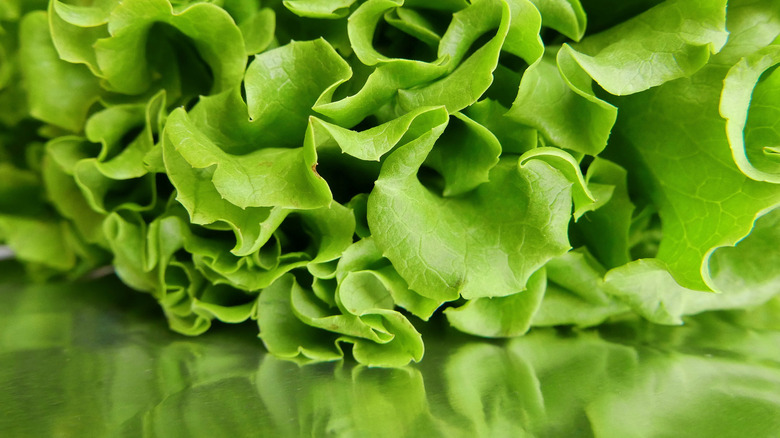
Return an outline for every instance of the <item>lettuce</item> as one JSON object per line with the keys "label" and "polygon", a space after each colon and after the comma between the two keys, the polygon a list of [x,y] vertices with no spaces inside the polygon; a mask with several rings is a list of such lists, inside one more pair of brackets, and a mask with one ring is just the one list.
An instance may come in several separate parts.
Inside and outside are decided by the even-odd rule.
{"label": "lettuce", "polygon": [[660,324],[683,324],[685,316],[709,310],[756,307],[780,294],[780,147],[777,121],[780,116],[780,6],[770,0],[645,1],[628,6],[611,0],[306,0],[284,1],[234,0],[5,0],[0,7],[0,241],[38,277],[77,277],[108,264],[125,283],[158,299],[172,329],[191,336],[205,332],[215,322],[255,322],[268,351],[301,362],[340,359],[347,345],[356,361],[373,366],[399,366],[424,357],[421,329],[439,314],[460,331],[483,337],[515,337],[537,326],[590,326],[634,314]]}

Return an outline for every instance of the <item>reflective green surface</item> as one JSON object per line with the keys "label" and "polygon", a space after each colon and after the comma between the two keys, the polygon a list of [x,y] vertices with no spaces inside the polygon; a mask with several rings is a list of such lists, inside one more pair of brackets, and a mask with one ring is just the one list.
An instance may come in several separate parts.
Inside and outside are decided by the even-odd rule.
{"label": "reflective green surface", "polygon": [[589,437],[780,437],[780,321],[772,321],[780,302],[752,312],[715,313],[692,318],[681,328],[662,327],[631,320],[584,332],[537,330],[522,338],[506,341],[484,341],[455,334],[440,323],[421,364],[400,369],[369,369],[347,362],[301,366],[266,355],[253,327],[219,327],[199,338],[186,338],[169,332],[155,303],[146,296],[128,290],[112,277],[71,284],[32,285],[23,281],[17,265],[7,261],[0,264],[0,437],[136,436],[294,436]]}

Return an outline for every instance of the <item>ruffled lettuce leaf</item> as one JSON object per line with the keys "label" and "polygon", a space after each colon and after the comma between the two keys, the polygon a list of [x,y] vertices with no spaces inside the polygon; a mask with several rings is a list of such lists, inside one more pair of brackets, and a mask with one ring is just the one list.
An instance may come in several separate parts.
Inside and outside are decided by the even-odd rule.
{"label": "ruffled lettuce leaf", "polygon": [[97,102],[101,93],[99,82],[85,66],[70,63],[60,59],[49,32],[47,14],[42,11],[35,11],[24,16],[20,23],[19,35],[20,39],[19,60],[26,85],[27,99],[30,114],[40,120],[74,132],[82,131],[90,107]]}
{"label": "ruffled lettuce leaf", "polygon": [[711,54],[719,52],[725,44],[729,34],[726,28],[726,0],[710,0],[692,3],[682,0],[668,0],[635,17],[605,31],[582,40],[579,44],[563,47],[564,56],[569,57],[605,90],[614,95],[633,94],[679,78],[691,76],[706,64]]}
{"label": "ruffled lettuce leaf", "polygon": [[288,275],[279,280],[261,294],[258,303],[256,316],[260,330],[260,336],[267,348],[275,354],[305,362],[339,359],[343,354],[340,343],[353,343],[352,353],[357,361],[378,366],[399,366],[422,359],[423,347],[421,336],[403,315],[387,308],[389,303],[370,299],[356,299],[362,293],[374,293],[370,290],[352,284],[352,300],[344,304],[338,296],[334,298],[345,311],[334,310],[308,290],[301,287],[293,277]]}
{"label": "ruffled lettuce leaf", "polygon": [[629,311],[629,306],[613,295],[603,280],[606,270],[585,248],[578,248],[548,262],[545,266],[547,281],[543,301],[533,316],[532,325],[537,326],[549,326],[572,325],[583,327],[595,326],[602,323],[611,317]]}
{"label": "ruffled lettuce leaf", "polygon": [[[255,319],[263,342],[273,353],[300,362],[339,360],[348,349],[358,362],[374,366],[401,366],[421,359],[424,349],[420,331],[442,306],[450,326],[482,337],[515,337],[537,326],[591,327],[632,312],[662,324],[680,324],[687,315],[708,310],[752,307],[777,298],[778,193],[777,74],[780,10],[775,2],[651,0],[627,3],[608,0],[350,0],[257,2],[252,0],[118,0],[26,2],[0,1],[0,239],[37,274],[78,276],[111,260],[120,279],[157,299],[173,331],[199,335],[216,322],[237,323]],[[496,430],[477,404],[462,416],[478,435]]]}
{"label": "ruffled lettuce leaf", "polygon": [[730,69],[724,81],[724,87],[720,102],[720,114],[725,118],[729,142],[734,160],[741,171],[752,180],[780,183],[780,134],[776,125],[779,114],[778,101],[780,101],[780,76],[776,67],[780,60],[780,38],[771,44],[742,59]]}
{"label": "ruffled lettuce leaf", "polygon": [[[593,79],[606,91],[615,95],[633,94],[678,78],[690,76],[705,65],[711,53],[716,53],[724,46],[728,34],[725,28],[725,0],[694,3],[680,1],[667,1],[601,33],[587,37],[573,46],[566,44],[559,48],[548,47],[546,55],[532,64],[523,76],[516,99],[508,115],[519,122],[536,128],[554,145],[586,154],[595,155],[604,150],[618,110],[595,95],[592,84]],[[570,9],[569,15],[576,15],[575,9]],[[554,101],[559,105],[548,105]]]}
{"label": "ruffled lettuce leaf", "polygon": [[[572,184],[560,170],[540,159],[504,158],[491,170],[489,180],[468,193],[457,197],[440,196],[422,183],[417,175],[427,155],[446,128],[443,124],[434,126],[429,131],[393,152],[384,163],[382,171],[368,200],[368,223],[377,245],[414,290],[427,297],[442,301],[451,301],[461,296],[468,298],[505,296],[525,289],[529,277],[548,260],[568,250],[567,228],[572,208],[571,198]],[[510,256],[521,252],[525,255],[521,258]],[[449,146],[437,143],[437,147]]]}
{"label": "ruffled lettuce leaf", "polygon": [[528,280],[526,290],[502,297],[482,297],[469,300],[462,306],[449,308],[444,311],[450,324],[457,329],[463,332],[484,337],[515,337],[526,333],[530,328],[535,315],[545,295],[546,283],[546,273],[544,268],[534,273]]}
{"label": "ruffled lettuce leaf", "polygon": [[776,209],[757,220],[750,235],[733,247],[722,248],[714,252],[709,261],[709,268],[714,286],[720,293],[716,294],[689,289],[682,286],[673,278],[668,267],[660,259],[644,259],[632,262],[609,271],[606,276],[607,293],[616,297],[627,304],[636,312],[651,321],[662,324],[683,324],[682,316],[712,310],[756,307],[776,295],[780,278],[775,269],[779,260],[777,253],[774,249],[780,242],[778,223],[780,219],[780,210]]}
{"label": "ruffled lettuce leaf", "polygon": [[586,30],[588,18],[579,0],[532,0],[532,2],[539,11],[542,18],[542,26],[556,30],[570,39],[578,41],[582,38]]}
{"label": "ruffled lettuce leaf", "polygon": [[614,142],[609,152],[625,167],[633,170],[631,181],[640,195],[651,200],[658,210],[662,224],[663,234],[657,256],[681,286],[697,290],[719,290],[708,265],[714,252],[718,247],[732,246],[748,235],[756,219],[780,204],[778,185],[751,180],[742,173],[735,163],[726,133],[726,122],[718,114],[724,79],[730,69],[729,60],[738,61],[739,57],[752,53],[751,46],[770,44],[780,30],[777,21],[767,23],[765,32],[740,32],[740,26],[746,26],[739,15],[750,8],[734,8],[733,14],[732,38],[718,56],[718,62],[710,63],[690,78],[682,78],[635,95],[612,100],[621,108],[621,116],[613,131]]}
{"label": "ruffled lettuce leaf", "polygon": [[634,216],[635,206],[630,198],[628,190],[627,172],[622,166],[598,156],[589,165],[585,176],[586,184],[595,198],[590,210],[585,213],[570,230],[570,236],[574,242],[584,244],[601,263],[607,268],[620,266],[630,261],[632,244],[631,237],[632,226],[636,221]]}
{"label": "ruffled lettuce leaf", "polygon": [[[200,94],[217,93],[237,85],[242,78],[246,63],[245,37],[226,10],[213,4],[197,3],[176,7],[166,0],[120,2],[115,0],[100,1],[87,5],[75,5],[56,0],[52,0],[48,12],[53,43],[61,59],[75,64],[84,64],[110,95],[105,96],[107,100],[124,99],[112,93],[148,98],[161,89],[166,89],[170,102],[186,102]],[[265,11],[256,23],[251,21],[245,27],[253,51],[260,51],[270,43],[270,37],[257,28],[272,22],[273,18]],[[198,25],[206,21],[210,26]]]}
{"label": "ruffled lettuce leaf", "polygon": [[285,7],[297,15],[303,17],[315,18],[332,19],[342,18],[349,14],[351,6],[356,0],[331,0],[327,1],[307,0],[286,0],[282,3]]}

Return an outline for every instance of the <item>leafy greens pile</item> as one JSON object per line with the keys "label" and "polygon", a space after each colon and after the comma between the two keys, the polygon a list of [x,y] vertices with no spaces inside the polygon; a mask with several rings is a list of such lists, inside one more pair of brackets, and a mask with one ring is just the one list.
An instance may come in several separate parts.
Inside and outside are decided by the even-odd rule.
{"label": "leafy greens pile", "polygon": [[418,329],[438,311],[458,330],[485,337],[519,336],[534,326],[592,326],[632,312],[660,324],[681,324],[683,316],[708,310],[758,306],[779,296],[780,283],[780,3],[774,0],[553,0],[0,0],[0,239],[35,276],[65,275],[74,278],[111,263],[124,283],[155,296],[174,330],[191,336],[205,332],[214,320],[232,323],[255,320],[269,352],[303,361],[336,360],[348,343],[357,362],[393,367],[422,359],[423,341]]}

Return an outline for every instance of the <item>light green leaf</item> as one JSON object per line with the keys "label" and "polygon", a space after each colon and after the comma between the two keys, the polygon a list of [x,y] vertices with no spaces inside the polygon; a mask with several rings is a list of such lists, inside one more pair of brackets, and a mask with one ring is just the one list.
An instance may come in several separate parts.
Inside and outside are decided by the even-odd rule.
{"label": "light green leaf", "polygon": [[342,152],[361,160],[372,161],[378,161],[400,143],[409,135],[434,124],[446,123],[448,116],[440,107],[427,107],[416,109],[386,123],[361,131],[348,130],[312,117],[312,143],[316,146],[324,144],[331,140],[335,141]]}
{"label": "light green leaf", "polygon": [[[631,179],[639,196],[652,200],[660,215],[663,235],[657,257],[665,263],[675,280],[684,287],[697,290],[717,289],[708,266],[711,255],[719,247],[732,246],[748,235],[756,219],[780,204],[780,190],[777,185],[754,181],[746,177],[734,162],[726,133],[726,124],[718,112],[723,82],[730,68],[729,64],[713,63],[703,68],[690,78],[682,78],[635,95],[613,100],[621,109],[621,116],[615,127],[612,158],[624,167],[633,170]],[[725,57],[738,59],[739,51],[750,50],[756,44],[771,42],[780,31],[780,21],[757,33],[742,31],[748,24],[737,16],[732,27],[732,38],[723,50]]]}
{"label": "light green leaf", "polygon": [[387,330],[393,334],[393,340],[385,344],[381,344],[362,339],[354,339],[353,356],[358,362],[369,366],[386,367],[402,367],[413,361],[418,363],[424,355],[424,348],[422,337],[408,320],[400,313],[393,311],[379,309],[375,311],[377,315],[382,317],[383,324]]}
{"label": "light green leaf", "polygon": [[528,68],[522,78],[516,98],[506,117],[538,130],[552,145],[589,155],[596,155],[604,149],[617,116],[617,108],[595,97],[592,90],[590,79],[580,71],[571,68],[561,56],[561,51],[549,51]]}
{"label": "light green leaf", "polygon": [[59,17],[68,23],[83,27],[95,27],[107,23],[111,13],[115,7],[119,5],[120,0],[95,0],[80,4],[67,3],[60,0],[54,0],[49,3],[50,8],[49,11],[55,11]]}
{"label": "light green leaf", "polygon": [[435,10],[450,12],[456,12],[469,6],[468,0],[437,0],[433,1],[427,0],[405,0],[405,6],[419,8],[427,8]]}
{"label": "light green leaf", "polygon": [[[367,237],[360,240],[346,249],[339,260],[336,272],[336,278],[338,282],[338,291],[342,304],[355,301],[352,290],[356,279],[346,280],[347,276],[357,274],[360,281],[356,285],[361,287],[357,291],[362,296],[367,295],[363,291],[370,294],[387,293],[394,304],[410,312],[421,319],[427,320],[442,303],[425,297],[413,291],[386,258],[384,258],[371,237]],[[350,282],[354,282],[351,287]]]}
{"label": "light green leaf", "polygon": [[[165,137],[169,144],[164,147],[166,160],[177,161],[176,154],[190,166],[208,173],[219,196],[238,208],[270,207],[311,209],[329,205],[332,199],[327,183],[316,172],[317,155],[313,128],[310,124],[305,139],[301,137],[307,122],[311,106],[323,90],[349,73],[348,66],[324,39],[308,42],[297,42],[259,55],[247,70],[246,86],[247,102],[245,107],[236,89],[204,100],[189,114],[180,109],[173,112],[166,123]],[[285,105],[286,111],[278,111],[276,105],[283,101],[297,103]],[[311,59],[319,59],[319,63],[312,69]],[[179,172],[187,172],[185,165],[181,163]],[[174,185],[181,189],[174,176]],[[302,147],[289,148],[284,146],[300,146],[303,140]],[[189,206],[191,214],[194,206]]]}
{"label": "light green leaf", "polygon": [[609,317],[630,311],[629,307],[609,294],[603,280],[606,271],[585,248],[579,248],[552,260],[545,265],[547,276],[547,284],[542,303],[533,317],[532,326],[555,326],[572,324],[577,326],[588,327],[603,323]]}
{"label": "light green leaf", "polygon": [[285,7],[297,15],[304,17],[326,19],[336,19],[345,17],[350,12],[350,7],[356,0],[286,0],[282,2]]}
{"label": "light green leaf", "polygon": [[288,213],[288,209],[273,207],[258,207],[242,209],[224,200],[212,183],[212,171],[195,169],[175,151],[173,144],[164,135],[163,144],[163,155],[168,176],[177,190],[176,200],[188,210],[190,220],[195,224],[204,225],[219,223],[227,225],[235,234],[236,242],[235,247],[231,250],[235,255],[242,256],[253,253],[266,243],[276,228]]}
{"label": "light green leaf", "polygon": [[48,13],[51,36],[53,42],[61,59],[73,63],[79,63],[87,65],[92,73],[99,76],[100,72],[93,46],[99,39],[109,37],[107,24],[111,10],[120,2],[113,0],[101,1],[89,6],[80,6],[68,4],[58,0],[54,0],[49,3]]}
{"label": "light green leaf", "polygon": [[[143,104],[121,104],[112,106],[92,116],[87,122],[85,129],[86,136],[92,142],[102,144],[94,165],[100,173],[112,179],[122,180],[141,177],[150,172],[149,157],[162,152],[157,137],[162,131],[166,115],[166,92],[162,90]],[[140,132],[128,141],[128,134],[134,133],[140,127]]]}
{"label": "light green leaf", "polygon": [[717,250],[709,261],[713,287],[720,293],[710,293],[693,290],[680,286],[670,274],[668,269],[659,259],[647,259],[639,260],[609,271],[606,276],[607,292],[627,302],[636,312],[651,321],[662,324],[681,324],[683,315],[694,314],[706,311],[757,306],[777,295],[780,278],[775,269],[780,258],[774,249],[780,242],[780,234],[778,226],[780,219],[780,208],[758,219],[752,233],[734,247],[724,248]]}
{"label": "light green leaf", "polygon": [[450,324],[457,329],[466,333],[486,337],[513,337],[525,334],[530,327],[534,315],[539,307],[545,294],[546,278],[545,269],[540,269],[529,278],[526,290],[502,297],[488,297],[469,300],[462,306],[455,308],[449,308],[444,311]]}
{"label": "light green leaf", "polygon": [[98,212],[91,208],[73,177],[72,170],[66,170],[52,157],[49,151],[56,147],[57,139],[47,144],[47,152],[48,156],[44,159],[42,172],[45,185],[51,201],[54,206],[61,215],[73,222],[74,226],[87,242],[94,243],[106,247],[107,243],[103,232],[102,225],[105,215]]}
{"label": "light green leaf", "polygon": [[93,157],[79,161],[74,167],[73,174],[76,181],[91,208],[100,213],[107,213],[111,211],[123,209],[139,211],[151,210],[156,205],[157,196],[154,175],[148,174],[141,177],[127,180],[116,180],[108,177],[100,172],[97,161]]}
{"label": "light green leaf", "polygon": [[104,222],[104,232],[114,257],[113,264],[118,277],[132,288],[143,291],[155,291],[158,287],[158,278],[149,265],[147,246],[147,225],[137,212],[117,212],[109,214]]}
{"label": "light green leaf", "polygon": [[420,361],[424,351],[421,336],[407,319],[396,311],[379,308],[368,308],[363,310],[359,316],[348,313],[339,314],[325,308],[323,303],[303,288],[295,285],[290,293],[293,311],[297,317],[307,324],[322,329],[346,335],[339,337],[337,341],[354,343],[353,355],[358,362],[371,366],[403,366],[413,360]]}
{"label": "light green leaf", "polygon": [[437,48],[441,39],[436,30],[433,23],[427,18],[413,9],[400,7],[389,11],[384,14],[384,20],[389,24],[420,40],[424,43],[432,47]]}
{"label": "light green leaf", "polygon": [[777,151],[780,146],[780,132],[776,126],[780,111],[777,103],[780,99],[780,74],[775,66],[780,63],[780,40],[766,47],[741,60],[730,69],[724,81],[724,86],[720,102],[720,113],[726,120],[726,128],[733,158],[740,170],[753,180],[780,183],[780,162]]}
{"label": "light green leaf", "polygon": [[339,287],[336,291],[337,297],[337,301],[343,306],[342,310],[351,314],[360,316],[366,312],[375,309],[381,309],[392,310],[394,306],[394,300],[389,291],[377,276],[369,271],[354,271],[346,273],[339,283]]}
{"label": "light green leaf", "polygon": [[373,46],[374,35],[379,22],[386,13],[394,9],[403,5],[404,0],[370,0],[359,6],[355,12],[350,15],[348,27],[349,37],[352,49],[359,60],[365,65],[370,66],[391,61],[391,59],[379,53]]}
{"label": "light green leaf", "polygon": [[251,17],[244,21],[239,22],[239,27],[243,36],[247,55],[255,55],[265,50],[274,41],[275,25],[275,14],[273,10],[268,8],[263,8],[254,13]]}
{"label": "light green leaf", "polygon": [[[123,2],[112,11],[108,24],[109,38],[101,39],[94,44],[97,64],[111,91],[132,95],[147,92],[156,74],[154,64],[150,64],[146,51],[147,36],[155,23],[163,23],[175,29],[190,41],[213,75],[213,85],[204,92],[215,93],[234,88],[241,81],[246,63],[245,50],[242,34],[227,12],[217,6],[206,3],[198,3],[176,12],[167,0],[128,0]],[[170,58],[163,61],[170,64]],[[182,51],[173,56],[183,55]],[[182,79],[187,76],[182,71]],[[210,23],[206,27],[201,23]]]}
{"label": "light green leaf", "polygon": [[[453,21],[441,41],[439,48],[439,58],[448,60],[450,74],[428,85],[410,89],[403,89],[398,92],[398,104],[407,111],[418,107],[444,105],[450,113],[459,111],[474,103],[489,87],[493,80],[492,72],[496,67],[501,48],[507,36],[510,24],[510,10],[506,3],[490,0],[481,0],[454,15]],[[497,27],[496,36],[486,43],[463,62],[460,62],[471,42],[477,40],[482,31]],[[460,31],[459,27],[468,28],[466,32]]]}
{"label": "light green leaf", "polygon": [[235,155],[227,153],[200,131],[191,118],[181,109],[177,109],[169,115],[164,134],[171,147],[164,148],[164,152],[181,157],[188,165],[208,173],[215,189],[224,200],[242,209],[254,207],[275,207],[305,209],[317,208],[328,205],[333,200],[327,184],[316,172],[316,152],[313,147],[305,148],[289,148],[267,147],[242,155]]}
{"label": "light green leaf", "polygon": [[586,29],[587,18],[585,13],[579,0],[530,0],[537,7],[542,18],[542,26],[554,29],[569,38],[578,41],[583,37]]}
{"label": "light green leaf", "polygon": [[272,353],[281,357],[296,358],[302,362],[338,360],[344,355],[335,342],[337,336],[322,330],[307,325],[297,318],[293,312],[291,302],[291,291],[295,288],[299,287],[292,275],[286,275],[275,282],[261,293],[258,300],[256,317],[260,331],[259,336],[268,350]]}
{"label": "light green leaf", "polygon": [[14,252],[17,257],[22,260],[47,266],[62,271],[67,271],[73,269],[76,262],[76,255],[69,241],[68,231],[65,223],[55,218],[40,218],[0,214],[0,227],[4,241]]}
{"label": "light green leaf", "polygon": [[327,90],[314,106],[314,110],[341,126],[354,126],[369,116],[376,113],[384,106],[392,102],[397,96],[398,90],[412,87],[426,83],[442,76],[447,70],[447,65],[438,60],[431,63],[401,59],[386,61],[375,68],[368,77],[364,85],[354,94],[336,101],[332,101],[333,94],[337,88],[337,84]]}
{"label": "light green leaf", "polygon": [[432,168],[441,174],[444,180],[443,196],[448,197],[461,195],[488,181],[490,170],[498,163],[501,152],[501,145],[493,134],[487,129],[460,113],[455,113],[452,117],[443,134],[437,141],[436,145],[429,154],[424,164]]}
{"label": "light green leaf", "polygon": [[530,160],[540,160],[545,162],[559,171],[572,183],[572,199],[574,203],[574,211],[573,216],[575,220],[579,219],[584,213],[594,209],[596,200],[586,184],[578,163],[570,154],[557,148],[547,147],[538,147],[525,153],[520,157],[519,162],[521,166]]}
{"label": "light green leaf", "polygon": [[710,0],[695,2],[683,0],[669,0],[604,32],[588,37],[574,47],[564,46],[562,53],[573,58],[602,88],[613,95],[624,95],[636,93],[672,80],[692,75],[706,64],[710,55],[719,52],[724,45],[729,34],[726,28],[726,0]]}
{"label": "light green leaf", "polygon": [[531,160],[519,166],[517,159],[505,158],[491,170],[489,183],[484,183],[468,194],[455,198],[442,198],[423,186],[417,178],[417,172],[442,131],[443,126],[438,126],[392,153],[384,164],[368,203],[368,222],[377,245],[414,290],[427,297],[440,301],[454,300],[460,296],[467,298],[505,296],[525,289],[528,278],[548,260],[565,252],[569,247],[566,235],[571,205],[571,183],[557,170],[540,160]]}
{"label": "light green leaf", "polygon": [[296,142],[305,130],[308,118],[312,113],[311,109],[323,93],[335,84],[345,80],[351,75],[350,67],[324,38],[312,41],[294,42],[256,56],[246,71],[245,84],[248,114],[256,132],[261,130],[266,142],[270,147],[283,146],[300,146]]}
{"label": "light green leaf", "polygon": [[192,309],[193,313],[208,319],[216,319],[223,322],[230,323],[240,323],[249,319],[254,313],[256,295],[247,293],[231,287],[223,285],[212,285],[206,287],[200,295],[192,299]]}
{"label": "light green leaf", "polygon": [[479,101],[467,108],[464,112],[471,119],[488,129],[498,139],[502,149],[502,153],[521,154],[538,146],[538,136],[536,130],[527,126],[522,125],[505,116],[507,113],[508,109],[498,102],[488,98]]}
{"label": "light green leaf", "polygon": [[609,269],[630,262],[629,241],[634,206],[629,197],[627,182],[627,171],[619,165],[598,156],[589,166],[585,177],[588,185],[596,197],[597,208],[586,213],[574,226],[570,233],[585,243],[597,259]]}
{"label": "light green leaf", "polygon": [[229,252],[233,240],[213,230],[191,228],[185,213],[173,207],[164,221],[171,233],[181,236],[183,248],[192,255],[194,264],[210,282],[217,284],[227,284],[246,291],[257,291],[266,287],[291,269],[314,266],[335,260],[351,244],[354,231],[354,218],[348,209],[335,203],[330,208],[293,212],[274,223],[270,219],[260,225],[266,228],[269,235],[261,247],[247,255],[236,255]]}
{"label": "light green leaf", "polygon": [[362,5],[349,16],[348,27],[349,40],[356,57],[366,66],[373,67],[365,82],[355,94],[333,101],[334,94],[342,83],[347,81],[347,77],[327,90],[316,103],[314,109],[336,123],[343,126],[353,126],[395,99],[399,89],[404,89],[427,83],[445,74],[449,68],[446,63],[450,58],[442,57],[430,63],[415,60],[390,58],[379,53],[373,46],[374,36],[379,21],[388,14],[394,11],[404,3],[400,0],[370,0]]}
{"label": "light green leaf", "polygon": [[90,107],[98,100],[101,93],[98,81],[85,66],[68,63],[60,59],[52,42],[48,29],[47,13],[38,11],[25,15],[20,24],[20,63],[27,88],[29,109],[31,115],[41,120],[74,132],[81,132]]}

